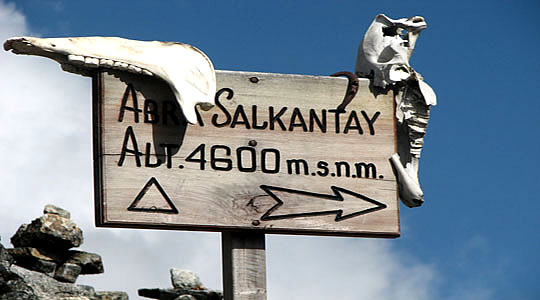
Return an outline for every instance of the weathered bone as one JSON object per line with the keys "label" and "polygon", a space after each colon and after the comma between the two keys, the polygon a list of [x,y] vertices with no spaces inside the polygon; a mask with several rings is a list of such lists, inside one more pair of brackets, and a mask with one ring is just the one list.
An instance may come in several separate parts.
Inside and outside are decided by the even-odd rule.
{"label": "weathered bone", "polygon": [[390,160],[396,169],[400,190],[400,197],[406,206],[413,207],[421,205],[424,201],[418,178],[418,165],[428,121],[430,106],[436,104],[436,95],[430,86],[424,82],[422,76],[409,65],[409,60],[421,31],[427,27],[424,18],[417,16],[394,20],[380,13],[374,20],[368,29],[359,47],[356,65],[356,72],[359,76],[373,78],[373,86],[385,89],[392,88],[395,92],[397,125],[398,129],[398,154],[393,155]]}
{"label": "weathered bone", "polygon": [[50,58],[60,63],[63,70],[87,76],[91,75],[91,69],[99,67],[116,69],[144,75],[155,76],[164,80],[169,84],[188,122],[193,123],[197,122],[195,107],[199,103],[203,109],[207,109],[214,105],[214,97],[216,90],[215,72],[212,63],[204,53],[195,47],[183,43],[152,41],[141,41],[131,40],[115,37],[44,38],[24,37],[15,37],[7,40],[4,44],[4,49],[17,54],[36,55]]}

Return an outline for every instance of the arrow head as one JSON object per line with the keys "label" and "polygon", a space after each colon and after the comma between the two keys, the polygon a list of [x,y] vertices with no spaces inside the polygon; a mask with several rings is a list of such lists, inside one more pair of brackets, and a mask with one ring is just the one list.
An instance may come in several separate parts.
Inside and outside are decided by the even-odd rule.
{"label": "arrow head", "polygon": [[335,186],[331,186],[332,190],[338,199],[341,203],[339,211],[337,211],[335,221],[340,221],[386,208],[388,206],[385,204],[377,201],[361,194],[342,188]]}

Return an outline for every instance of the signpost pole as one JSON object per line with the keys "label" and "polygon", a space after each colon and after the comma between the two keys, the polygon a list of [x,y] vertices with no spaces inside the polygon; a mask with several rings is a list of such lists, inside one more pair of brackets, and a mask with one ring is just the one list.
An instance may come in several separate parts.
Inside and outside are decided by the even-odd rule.
{"label": "signpost pole", "polygon": [[222,232],[222,255],[224,300],[267,300],[266,283],[265,235],[261,232]]}

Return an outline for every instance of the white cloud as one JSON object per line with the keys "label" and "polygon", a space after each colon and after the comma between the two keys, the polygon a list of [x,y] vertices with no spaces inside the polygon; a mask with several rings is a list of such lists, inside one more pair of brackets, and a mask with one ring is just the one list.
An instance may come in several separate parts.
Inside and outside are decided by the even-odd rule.
{"label": "white cloud", "polygon": [[390,246],[389,241],[322,237],[281,236],[271,238],[268,244],[269,294],[271,299],[365,299],[431,299],[430,295],[434,280],[434,269],[430,266],[415,262],[404,263]]}
{"label": "white cloud", "polygon": [[[20,224],[25,223],[38,216],[46,203],[52,203],[71,210],[73,219],[84,229],[85,239],[84,250],[100,253],[105,261],[106,274],[80,277],[78,283],[94,285],[98,290],[128,290],[132,299],[136,299],[136,289],[144,287],[170,287],[168,271],[171,267],[187,268],[198,272],[206,286],[213,288],[221,288],[221,261],[219,234],[144,230],[96,229],[93,224],[91,112],[91,79],[63,72],[57,63],[44,58],[19,56],[0,51],[0,176],[0,188],[2,195],[0,214],[0,235],[5,246],[10,246],[8,240]],[[269,299],[429,299],[434,276],[434,267],[417,262],[404,263],[390,246],[391,242],[356,239],[309,237],[269,236],[267,242]],[[12,36],[30,34],[25,18],[14,5],[0,2],[0,41]]]}

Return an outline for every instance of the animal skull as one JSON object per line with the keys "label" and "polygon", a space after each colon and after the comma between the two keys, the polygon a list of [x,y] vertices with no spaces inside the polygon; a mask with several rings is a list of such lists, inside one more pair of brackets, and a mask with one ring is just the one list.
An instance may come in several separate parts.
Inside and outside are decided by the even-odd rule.
{"label": "animal skull", "polygon": [[208,109],[214,105],[214,97],[216,90],[216,83],[215,72],[211,61],[202,51],[190,45],[176,42],[144,41],[138,41],[115,37],[89,37],[55,38],[14,37],[7,40],[4,44],[4,49],[16,54],[35,55],[47,57],[59,62],[65,71],[87,76],[91,76],[91,69],[102,68],[116,69],[149,76],[155,76],[167,82],[181,107],[187,121],[193,124],[197,122],[195,107],[199,103],[203,109]]}
{"label": "animal skull", "polygon": [[409,60],[420,32],[428,26],[422,17],[416,16],[406,19],[405,18],[394,20],[382,14],[376,16],[366,33],[360,45],[357,58],[356,69],[357,74],[364,77],[373,76],[375,86],[384,88],[388,85],[403,81],[408,79],[415,74],[409,64]]}
{"label": "animal skull", "polygon": [[420,155],[424,142],[424,138],[429,118],[430,105],[436,105],[436,95],[429,85],[423,81],[423,77],[410,66],[409,61],[420,32],[428,26],[423,17],[417,16],[394,20],[380,13],[374,20],[368,29],[359,47],[356,66],[356,72],[359,76],[371,78],[374,86],[385,89],[391,87],[395,92],[398,139],[398,152],[389,159],[395,168],[400,190],[400,197],[405,204],[410,207],[418,206],[423,203],[423,193],[418,180],[418,168]]}

